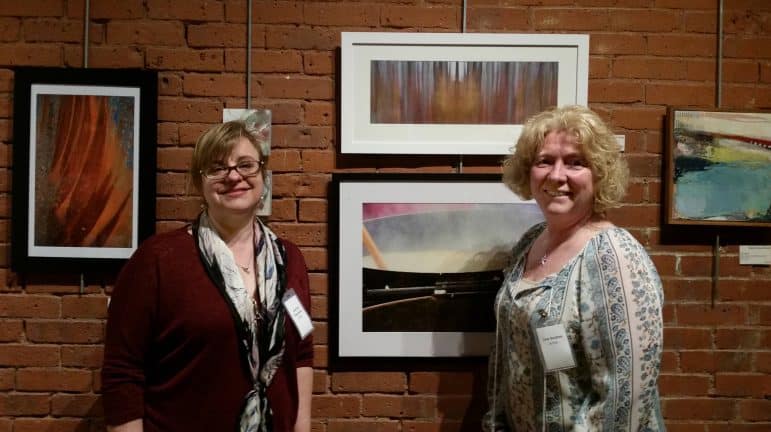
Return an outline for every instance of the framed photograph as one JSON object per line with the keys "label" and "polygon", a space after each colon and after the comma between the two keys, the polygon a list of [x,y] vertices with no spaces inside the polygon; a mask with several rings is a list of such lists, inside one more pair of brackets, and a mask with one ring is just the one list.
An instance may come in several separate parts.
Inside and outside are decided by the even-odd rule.
{"label": "framed photograph", "polygon": [[157,100],[157,75],[153,71],[106,69],[17,68],[14,79],[13,198],[12,267],[18,271],[60,268],[76,271],[107,264],[120,264],[134,252],[142,240],[154,231]]}
{"label": "framed photograph", "polygon": [[667,224],[686,225],[758,226],[771,227],[771,112],[740,111],[680,108],[669,108],[668,113],[669,130],[665,156],[666,168],[664,176],[666,192],[665,207]]}
{"label": "framed photograph", "polygon": [[435,154],[504,155],[515,145],[525,119],[549,107],[574,104],[587,105],[589,35],[561,34],[410,33],[342,32],[341,41],[341,153],[397,154]]}
{"label": "framed photograph", "polygon": [[487,355],[493,341],[495,329],[494,298],[502,283],[503,269],[507,266],[511,248],[528,228],[542,220],[541,212],[533,201],[522,201],[502,184],[500,175],[476,174],[333,174],[330,200],[332,243],[329,256],[334,256],[330,271],[333,286],[337,286],[336,298],[332,299],[331,327],[333,352],[337,357],[454,357]]}
{"label": "framed photograph", "polygon": [[[272,121],[272,111],[268,109],[245,109],[227,108],[223,110],[223,123],[236,120],[243,120],[247,125],[247,127],[254,131],[259,138],[261,146],[260,150],[263,156],[269,157],[271,153]],[[264,186],[265,190],[257,212],[257,216],[268,217],[271,215],[272,207],[272,171],[267,169],[266,173]]]}

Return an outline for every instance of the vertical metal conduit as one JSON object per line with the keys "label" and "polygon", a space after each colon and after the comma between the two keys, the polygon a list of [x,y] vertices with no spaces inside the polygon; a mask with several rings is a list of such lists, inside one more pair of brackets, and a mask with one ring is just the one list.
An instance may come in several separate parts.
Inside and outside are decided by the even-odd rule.
{"label": "vertical metal conduit", "polygon": [[83,67],[88,69],[88,58],[89,36],[90,8],[90,0],[85,0],[84,5],[84,34],[83,41],[84,39],[83,48]]}
{"label": "vertical metal conduit", "polygon": [[251,53],[252,31],[252,0],[247,0],[247,33],[246,56],[246,109],[250,109],[251,99],[251,67],[252,57]]}

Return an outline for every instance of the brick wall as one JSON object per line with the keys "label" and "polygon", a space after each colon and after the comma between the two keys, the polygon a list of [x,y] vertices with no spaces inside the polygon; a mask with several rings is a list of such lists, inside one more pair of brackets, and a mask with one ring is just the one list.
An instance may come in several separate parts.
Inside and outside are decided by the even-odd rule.
{"label": "brick wall", "polygon": [[[714,309],[710,307],[713,230],[664,230],[660,229],[661,174],[666,106],[715,104],[718,0],[468,0],[467,29],[471,32],[574,32],[591,34],[589,103],[626,138],[627,156],[634,176],[626,206],[612,212],[612,220],[633,232],[648,248],[666,284],[665,349],[661,385],[664,415],[671,431],[771,431],[771,269],[738,265],[738,244],[728,234],[721,250],[721,277]],[[254,1],[252,106],[272,108],[274,124],[272,168],[275,178],[272,227],[301,246],[310,269],[316,334],[313,418],[314,432],[476,431],[484,404],[484,362],[417,362],[396,370],[384,366],[379,372],[330,372],[328,358],[328,254],[326,189],[332,170],[452,171],[456,161],[449,158],[352,157],[336,154],[335,52],[341,31],[461,31],[462,0]],[[4,0],[0,2],[0,362],[0,432],[102,430],[99,371],[109,284],[89,283],[81,296],[76,276],[22,278],[9,270],[12,131],[13,67],[20,65],[78,67],[83,65],[83,0]],[[187,194],[185,168],[196,136],[209,125],[220,121],[223,107],[245,107],[246,2],[242,0],[91,0],[89,67],[142,67],[159,71],[157,230],[166,230],[183,224],[198,212],[198,201]],[[771,4],[766,0],[725,0],[723,106],[739,108],[771,108]],[[498,158],[477,157],[465,160],[465,172],[495,172]]]}

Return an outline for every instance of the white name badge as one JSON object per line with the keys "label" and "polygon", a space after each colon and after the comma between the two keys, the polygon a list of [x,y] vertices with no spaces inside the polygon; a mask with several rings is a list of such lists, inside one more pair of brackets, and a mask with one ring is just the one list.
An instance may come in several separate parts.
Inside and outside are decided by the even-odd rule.
{"label": "white name badge", "polygon": [[551,372],[576,367],[575,361],[564,326],[560,324],[536,328],[536,337],[540,351],[541,357],[545,372]]}
{"label": "white name badge", "polygon": [[302,340],[313,331],[313,325],[309,315],[298,298],[294,290],[291,288],[285,292],[283,299],[283,304],[289,316],[297,329]]}

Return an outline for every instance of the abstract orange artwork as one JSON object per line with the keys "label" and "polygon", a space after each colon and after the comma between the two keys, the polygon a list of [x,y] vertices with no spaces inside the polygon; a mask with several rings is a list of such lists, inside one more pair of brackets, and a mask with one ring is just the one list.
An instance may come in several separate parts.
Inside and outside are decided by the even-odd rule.
{"label": "abstract orange artwork", "polygon": [[41,246],[108,247],[130,247],[131,243],[133,210],[132,205],[133,184],[132,149],[134,141],[132,124],[125,119],[133,119],[134,99],[130,97],[85,95],[54,95],[38,95],[36,161],[35,244]]}

